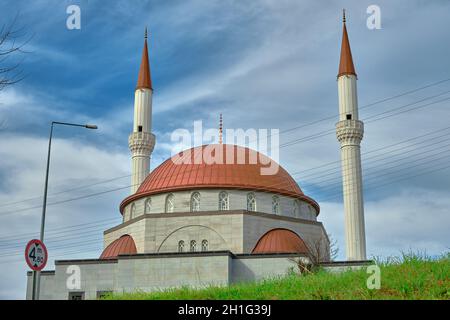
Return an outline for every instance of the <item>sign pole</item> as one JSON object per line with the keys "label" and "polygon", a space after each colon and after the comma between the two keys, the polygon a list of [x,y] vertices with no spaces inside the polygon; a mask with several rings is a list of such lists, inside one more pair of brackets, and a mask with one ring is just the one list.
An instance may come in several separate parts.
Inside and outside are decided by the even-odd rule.
{"label": "sign pole", "polygon": [[32,271],[33,275],[32,291],[32,300],[36,300],[35,294],[36,292],[36,271]]}
{"label": "sign pole", "polygon": [[[45,219],[46,214],[47,192],[48,188],[49,170],[50,160],[51,146],[53,129],[53,125],[54,123],[52,121],[51,128],[49,138],[48,150],[45,181],[43,203],[41,220],[40,237],[40,241],[42,242],[44,241]],[[33,286],[35,287],[36,293],[35,291],[35,296],[36,300],[39,300],[40,288],[40,271],[38,271],[37,274],[36,279],[33,280]]]}

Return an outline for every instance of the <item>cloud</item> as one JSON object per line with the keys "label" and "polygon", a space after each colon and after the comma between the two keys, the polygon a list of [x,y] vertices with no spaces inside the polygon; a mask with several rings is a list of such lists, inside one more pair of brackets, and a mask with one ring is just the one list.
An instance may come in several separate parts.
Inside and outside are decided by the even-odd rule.
{"label": "cloud", "polygon": [[[128,175],[128,156],[101,150],[91,146],[68,140],[56,140],[53,149],[46,224],[46,243],[49,249],[50,259],[48,266],[52,269],[54,258],[83,257],[97,257],[102,247],[102,231],[117,224],[121,221],[118,209],[120,201],[129,193],[130,178]],[[42,139],[6,136],[2,135],[0,139],[1,158],[8,161],[1,161],[0,172],[6,173],[0,193],[0,216],[1,222],[0,227],[2,254],[1,261],[3,273],[0,279],[2,290],[0,298],[23,298],[25,290],[25,269],[22,253],[27,240],[37,237],[40,223],[41,205],[42,198],[35,196],[42,195],[44,176],[46,140]],[[95,193],[111,190],[123,187],[123,189],[105,194],[56,205],[51,204]],[[51,230],[80,224],[85,225],[77,230],[67,230],[57,236],[53,235]],[[108,222],[94,229],[85,224],[107,219]],[[107,183],[94,184],[113,177],[124,177]],[[29,198],[34,200],[20,202],[13,205],[4,205]],[[25,232],[30,235],[16,238]],[[65,190],[73,190],[66,193],[58,193]],[[20,211],[27,208],[33,208],[32,210]],[[12,242],[5,239],[15,238]],[[90,236],[85,235],[87,229]],[[20,169],[16,164],[21,163]],[[14,261],[10,265],[7,261]]]}
{"label": "cloud", "polygon": [[[100,148],[93,144],[75,139],[54,138],[52,146],[52,151],[49,182],[49,192],[46,225],[47,234],[46,241],[50,254],[49,269],[53,265],[54,258],[81,257],[97,257],[102,247],[102,231],[120,222],[119,203],[129,192],[130,179],[129,174],[129,156],[120,152]],[[38,237],[40,220],[48,139],[44,137],[4,133],[0,133],[0,173],[1,177],[0,190],[0,246],[2,253],[0,257],[3,272],[0,278],[1,287],[0,298],[8,298],[23,299],[25,290],[25,275],[26,269],[22,256],[24,246],[28,240]],[[84,227],[55,234],[52,230],[84,223]],[[88,195],[118,188],[122,189],[93,197],[82,198]],[[94,229],[85,224],[100,220],[107,221]],[[78,201],[69,201],[79,197]],[[55,206],[51,204],[63,201]],[[90,236],[85,235],[87,229]]]}

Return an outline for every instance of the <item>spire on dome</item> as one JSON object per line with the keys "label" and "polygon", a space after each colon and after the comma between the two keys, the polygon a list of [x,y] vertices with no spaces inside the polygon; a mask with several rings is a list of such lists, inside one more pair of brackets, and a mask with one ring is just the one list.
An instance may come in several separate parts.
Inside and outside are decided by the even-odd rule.
{"label": "spire on dome", "polygon": [[223,142],[223,127],[222,114],[220,114],[219,127],[219,144],[222,144]]}
{"label": "spire on dome", "polygon": [[148,58],[147,36],[147,28],[145,28],[144,41],[144,46],[143,50],[142,57],[137,84],[136,89],[147,88],[152,90],[152,84],[150,72],[149,57]]}
{"label": "spire on dome", "polygon": [[351,74],[356,76],[356,74],[353,62],[350,46],[346,27],[346,23],[345,8],[343,11],[343,32],[341,48],[340,64],[339,67],[338,77],[345,74]]}

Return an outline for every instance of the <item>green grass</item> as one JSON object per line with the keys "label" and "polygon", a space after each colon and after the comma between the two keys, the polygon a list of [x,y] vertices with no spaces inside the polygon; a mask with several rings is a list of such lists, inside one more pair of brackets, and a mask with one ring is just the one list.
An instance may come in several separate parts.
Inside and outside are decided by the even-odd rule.
{"label": "green grass", "polygon": [[309,275],[292,274],[283,278],[266,280],[256,283],[246,283],[236,284],[229,287],[211,287],[196,290],[187,287],[151,293],[139,292],[116,294],[106,297],[106,299],[168,300],[217,299],[238,300],[243,299],[272,300],[320,299],[324,300],[335,299],[450,299],[450,254],[445,255],[437,259],[433,259],[422,254],[403,254],[402,257],[392,258],[377,262],[381,270],[381,289],[368,289],[366,283],[368,276],[365,269],[354,271],[348,271],[336,274],[321,270]]}

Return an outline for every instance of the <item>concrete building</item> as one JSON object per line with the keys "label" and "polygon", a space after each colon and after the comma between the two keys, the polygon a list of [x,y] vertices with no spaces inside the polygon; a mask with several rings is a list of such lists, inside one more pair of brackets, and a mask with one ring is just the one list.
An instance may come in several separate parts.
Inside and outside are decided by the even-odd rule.
{"label": "concrete building", "polygon": [[[41,275],[41,299],[95,299],[107,292],[151,291],[183,286],[201,287],[209,285],[225,285],[245,281],[255,281],[270,277],[286,275],[290,271],[298,271],[296,261],[308,263],[312,261],[329,262],[330,242],[322,224],[317,218],[320,212],[319,204],[304,193],[287,171],[277,164],[278,170],[273,174],[261,174],[267,166],[273,166],[274,161],[261,153],[244,147],[220,143],[201,146],[186,150],[167,160],[150,172],[150,157],[155,144],[155,137],[151,131],[152,97],[153,91],[148,56],[146,35],[135,95],[133,131],[128,140],[132,156],[132,184],[131,195],[124,199],[120,205],[123,223],[104,231],[104,250],[98,259],[55,261],[55,271],[44,271]],[[358,121],[356,95],[356,78],[350,56],[351,68],[348,64],[350,51],[344,24],[344,56],[338,80],[340,96],[339,102],[342,118],[338,125],[338,137],[342,144],[343,163],[346,169],[357,168],[348,175],[352,179],[344,178],[351,188],[360,188],[359,140],[353,136],[362,136],[362,123]],[[362,251],[358,251],[364,235],[359,228],[362,217],[362,195],[345,192],[346,222],[359,237],[352,235],[350,241],[359,241],[357,247],[350,243],[351,257],[362,258]],[[31,272],[28,276],[27,299],[31,297]]]}

